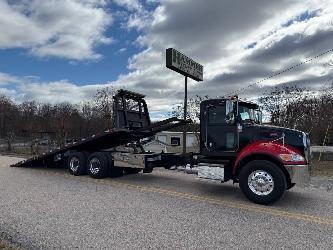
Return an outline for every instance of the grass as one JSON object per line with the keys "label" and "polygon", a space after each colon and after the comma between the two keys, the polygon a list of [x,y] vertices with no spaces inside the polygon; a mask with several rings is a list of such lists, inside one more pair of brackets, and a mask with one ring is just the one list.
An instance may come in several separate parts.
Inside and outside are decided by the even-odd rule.
{"label": "grass", "polygon": [[0,239],[0,250],[17,250],[20,248],[15,247],[13,244],[6,241]]}
{"label": "grass", "polygon": [[312,175],[315,176],[324,176],[333,177],[333,161],[324,161],[318,162],[317,160],[313,160],[312,163]]}
{"label": "grass", "polygon": [[4,151],[0,151],[0,154],[6,156],[12,156],[16,157],[29,158],[33,156],[31,153],[24,152],[10,151],[12,152]]}

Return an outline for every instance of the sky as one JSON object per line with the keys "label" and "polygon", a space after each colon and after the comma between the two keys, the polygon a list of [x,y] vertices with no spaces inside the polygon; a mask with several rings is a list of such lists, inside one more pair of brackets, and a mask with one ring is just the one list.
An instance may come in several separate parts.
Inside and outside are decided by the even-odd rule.
{"label": "sky", "polygon": [[[204,66],[204,82],[189,81],[188,91],[189,97],[197,95],[222,96],[233,93],[238,93],[240,97],[247,98],[259,97],[276,86],[290,86],[295,85],[316,90],[333,83],[333,52],[327,53],[313,60],[310,59],[324,52],[333,49],[333,0],[232,0],[47,0],[0,0],[0,94],[5,94],[17,102],[33,99],[42,102],[68,102],[78,104],[93,97],[97,89],[107,87],[124,88],[145,94],[153,119],[164,118],[174,105],[182,103],[184,92],[184,76],[165,68],[165,49],[172,47],[182,52]],[[252,84],[308,59],[312,61],[285,73],[256,85]],[[250,83],[254,86],[246,88]]]}

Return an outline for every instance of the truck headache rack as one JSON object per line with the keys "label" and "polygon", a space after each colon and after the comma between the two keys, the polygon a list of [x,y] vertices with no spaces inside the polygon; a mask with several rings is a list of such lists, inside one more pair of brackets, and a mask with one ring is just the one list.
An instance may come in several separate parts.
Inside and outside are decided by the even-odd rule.
{"label": "truck headache rack", "polygon": [[113,106],[113,124],[115,128],[123,128],[133,130],[147,126],[151,124],[148,110],[147,105],[144,99],[145,96],[140,94],[129,91],[123,90],[119,90],[117,94],[113,97],[114,101]]}
{"label": "truck headache rack", "polygon": [[164,130],[170,129],[190,123],[190,120],[184,120],[174,117],[155,123],[151,123],[147,106],[143,95],[129,91],[119,90],[117,94],[114,97],[114,104],[113,108],[114,120],[114,129],[106,131],[100,134],[93,135],[87,138],[82,139],[79,141],[68,144],[61,148],[54,149],[37,156],[22,161],[12,165],[12,167],[47,166],[52,166],[62,159],[64,154],[68,151],[85,151],[90,152],[99,151],[112,148],[130,143],[136,142],[140,140],[154,135],[155,134]]}

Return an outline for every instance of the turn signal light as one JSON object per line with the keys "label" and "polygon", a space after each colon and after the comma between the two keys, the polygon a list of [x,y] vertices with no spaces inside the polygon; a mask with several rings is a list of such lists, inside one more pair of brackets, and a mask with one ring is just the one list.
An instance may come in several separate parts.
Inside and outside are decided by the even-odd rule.
{"label": "turn signal light", "polygon": [[304,162],[305,160],[306,159],[302,156],[298,154],[281,154],[279,155],[282,160],[286,162]]}

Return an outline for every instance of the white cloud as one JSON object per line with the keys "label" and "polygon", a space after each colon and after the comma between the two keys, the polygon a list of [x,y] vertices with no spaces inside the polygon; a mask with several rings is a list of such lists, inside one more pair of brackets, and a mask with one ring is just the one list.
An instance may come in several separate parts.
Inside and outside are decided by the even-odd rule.
{"label": "white cloud", "polygon": [[50,82],[43,82],[37,77],[26,76],[22,77],[14,76],[0,72],[0,86],[3,85],[0,89],[0,93],[10,96],[14,101],[21,102],[27,99],[29,100],[33,99],[42,102],[56,103],[65,102],[75,103],[78,104],[91,99],[96,93],[97,89],[105,87],[104,85],[94,84],[90,85],[80,86],[67,80],[62,80]]}
{"label": "white cloud", "polygon": [[149,22],[151,17],[149,12],[145,11],[140,11],[137,13],[131,14],[129,17],[126,25],[127,29],[134,29],[141,30],[149,25]]}
{"label": "white cloud", "polygon": [[[10,97],[17,102],[21,102],[25,100],[36,100],[40,102],[46,102],[54,104],[56,103],[67,102],[78,104],[83,102],[92,100],[98,89],[109,87],[114,87],[118,89],[127,87],[127,83],[120,81],[116,84],[112,82],[105,84],[91,84],[80,86],[76,83],[71,82],[65,79],[63,80],[48,82],[43,82],[37,77],[33,77],[29,76],[25,77],[20,77],[7,74],[0,72],[0,85],[4,83],[2,88],[0,87],[0,94],[4,94]],[[158,98],[154,98],[158,93],[146,91],[144,92],[140,89],[135,89],[148,96],[147,99],[150,111],[154,114],[161,116],[161,112],[166,113],[170,111],[170,98],[162,101]],[[131,84],[135,84],[137,80],[134,75],[130,83]],[[135,90],[133,87],[132,90]]]}
{"label": "white cloud", "polygon": [[[245,2],[240,0],[232,1],[216,1],[212,0],[202,1],[186,0],[182,1],[164,0],[153,14],[153,19],[146,33],[138,38],[137,42],[146,49],[132,57],[129,61],[129,68],[132,72],[119,78],[116,84],[124,84],[128,87],[146,93],[154,102],[154,106],[165,107],[166,98],[171,107],[177,100],[180,104],[183,93],[183,79],[180,75],[165,68],[165,49],[169,47],[175,47],[204,65],[204,82],[198,83],[192,82],[189,88],[190,97],[196,94],[215,96],[221,96],[271,75],[292,65],[308,59],[323,51],[330,49],[333,38],[333,0],[299,1],[295,0],[289,1],[251,1]],[[309,86],[317,87],[332,76],[332,67],[322,71],[318,78],[318,70],[308,70],[308,68],[317,67],[314,62],[290,72],[265,82],[266,85],[274,85],[291,81]],[[240,95],[252,95],[262,92],[257,86]],[[317,12],[317,16],[306,17],[305,12]],[[285,26],[290,20],[290,26]]]}
{"label": "white cloud", "polygon": [[5,88],[0,88],[0,95],[11,96],[16,96],[17,94],[18,93],[14,90],[12,90]]}
{"label": "white cloud", "polygon": [[[141,24],[139,20],[129,24],[132,15],[138,15],[144,12],[144,7],[140,7],[140,1],[114,1],[125,7],[129,13],[127,22],[128,28],[142,29],[144,33],[138,37],[137,42],[143,48],[141,52],[134,55],[129,59],[128,67],[130,72],[124,75],[120,75],[117,80],[106,84],[112,86],[123,87],[146,94],[150,110],[157,116],[169,111],[174,104],[182,103],[184,78],[180,75],[165,68],[165,48],[172,47],[178,49],[204,65],[204,82],[197,83],[189,80],[189,97],[197,94],[215,96],[221,96],[241,88],[316,55],[325,50],[332,48],[333,34],[333,0],[289,0],[273,1],[209,0],[205,1],[197,0],[163,0],[153,13],[148,14],[149,18]],[[333,58],[332,53],[321,58],[282,75],[265,82],[261,88],[257,86],[239,94],[243,96],[250,96],[257,95],[278,84],[299,84],[306,87],[319,87],[321,84],[333,80],[333,67],[326,66]],[[64,80],[50,83],[42,83],[35,81],[23,84],[17,84],[17,92],[48,101],[71,101],[76,102],[88,98],[100,85],[91,85],[80,87],[73,83]],[[316,15],[307,17],[304,12],[316,12]],[[71,38],[64,37],[64,43]],[[53,53],[50,47],[49,53]]]}
{"label": "white cloud", "polygon": [[118,53],[120,53],[120,54],[125,52],[125,51],[128,49],[124,47],[120,49],[119,48]]}
{"label": "white cloud", "polygon": [[112,16],[103,8],[107,3],[102,0],[85,0],[81,1],[75,0],[58,1],[54,0],[47,1],[41,0],[32,0],[30,1],[23,0],[10,3],[7,1],[0,1],[0,48],[4,49],[9,48],[25,48],[29,50],[31,54],[40,57],[58,57],[76,60],[97,59],[102,56],[94,51],[95,47],[101,44],[111,44],[112,38],[104,36],[104,33],[107,27],[112,24]]}
{"label": "white cloud", "polygon": [[4,86],[9,84],[12,83],[16,83],[20,81],[15,77],[5,73],[1,73],[0,71],[0,86]]}
{"label": "white cloud", "polygon": [[153,12],[152,11],[148,11],[143,4],[141,4],[139,0],[113,0],[113,2],[120,6],[124,7],[127,11],[127,15],[125,17],[125,21],[123,24],[124,28],[128,30],[134,29],[139,30],[141,30],[145,28],[150,24],[152,20],[152,16]]}
{"label": "white cloud", "polygon": [[161,1],[159,0],[146,0],[146,3],[151,4],[159,3]]}
{"label": "white cloud", "polygon": [[124,7],[131,11],[136,10],[138,10],[142,8],[142,6],[138,0],[113,0],[113,2],[114,2],[120,6]]}

